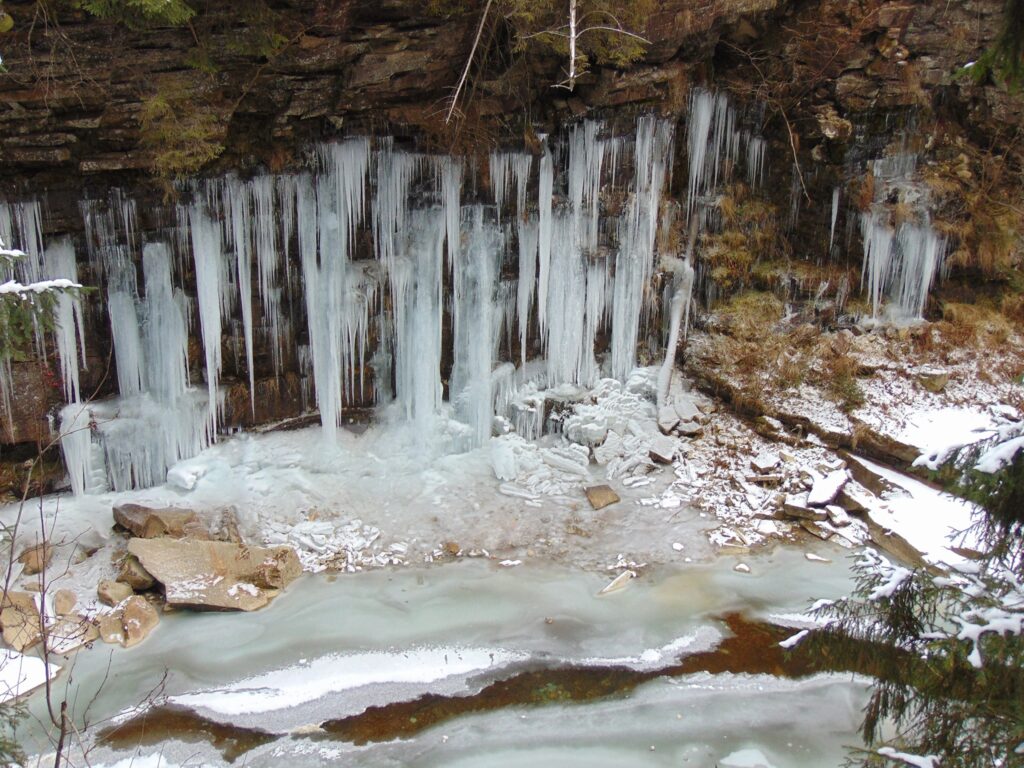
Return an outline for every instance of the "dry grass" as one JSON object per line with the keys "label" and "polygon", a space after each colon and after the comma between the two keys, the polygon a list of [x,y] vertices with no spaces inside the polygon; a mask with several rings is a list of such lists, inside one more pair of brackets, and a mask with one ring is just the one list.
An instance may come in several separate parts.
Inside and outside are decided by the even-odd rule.
{"label": "dry grass", "polygon": [[783,316],[784,307],[781,301],[771,293],[749,291],[737,295],[715,312],[723,330],[737,339],[763,339]]}
{"label": "dry grass", "polygon": [[1013,327],[1005,314],[993,308],[980,304],[969,304],[949,302],[943,306],[943,322],[940,326],[940,331],[947,341],[961,345],[970,344],[991,347],[998,347],[1004,345],[1013,333]]}

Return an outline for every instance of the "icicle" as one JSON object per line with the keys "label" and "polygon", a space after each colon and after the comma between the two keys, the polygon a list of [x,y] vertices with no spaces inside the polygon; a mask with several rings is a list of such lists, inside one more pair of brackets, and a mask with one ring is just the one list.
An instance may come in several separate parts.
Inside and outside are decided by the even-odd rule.
{"label": "icicle", "polygon": [[461,195],[463,179],[463,168],[462,163],[450,157],[445,157],[440,160],[441,191],[442,205],[445,217],[446,251],[449,265],[453,270],[456,266],[461,245]]}
{"label": "icicle", "polygon": [[863,289],[866,283],[868,295],[872,305],[872,316],[877,318],[882,296],[889,279],[890,265],[892,254],[894,234],[878,211],[872,210],[863,214],[861,218],[862,236],[864,244],[864,254],[861,283]]}
{"label": "icicle", "polygon": [[489,158],[490,183],[497,210],[497,214],[500,222],[501,211],[504,207],[506,193],[508,188],[512,155],[504,152],[492,151]]}
{"label": "icicle", "polygon": [[834,242],[835,230],[838,216],[840,196],[840,187],[834,187],[832,198],[830,234],[829,247],[829,254],[831,255]]}
{"label": "icicle", "polygon": [[399,261],[404,285],[401,305],[395,306],[395,366],[396,398],[403,410],[406,418],[417,426],[417,434],[423,433],[429,425],[429,420],[440,411],[442,391],[440,374],[442,329],[442,274],[445,222],[443,209],[412,212],[406,242],[405,256]]}
{"label": "icicle", "polygon": [[252,263],[251,233],[253,228],[250,200],[250,188],[236,177],[231,176],[226,179],[222,189],[223,207],[225,218],[225,234],[227,245],[235,251],[237,270],[239,298],[241,308],[247,370],[248,371],[251,412],[255,416],[255,384],[253,356]]}
{"label": "icicle", "polygon": [[[284,323],[281,313],[281,290],[277,287],[278,255],[275,225],[277,220],[274,195],[274,179],[270,175],[254,178],[250,183],[254,211],[255,247],[258,275],[259,293],[265,321],[269,328],[271,355],[275,376],[279,376],[282,369],[282,330]],[[282,239],[287,239],[289,226],[283,221],[282,228],[286,231]],[[286,214],[282,210],[282,220]],[[286,215],[292,215],[290,209]]]}
{"label": "icicle", "polygon": [[927,221],[923,225],[905,223],[900,226],[897,236],[900,252],[900,261],[896,276],[896,283],[893,294],[898,301],[899,311],[903,319],[912,320],[921,319],[931,285],[936,275],[941,271],[946,249],[945,240],[935,232]]}
{"label": "icicle", "polygon": [[483,208],[478,205],[469,209],[466,247],[460,250],[457,267],[453,274],[455,327],[454,346],[454,361],[451,382],[451,399],[457,417],[470,427],[469,447],[480,446],[490,437],[493,413],[492,367],[493,343],[490,332],[494,328],[495,289],[498,261],[503,246],[501,232],[495,227],[483,224]]}
{"label": "icicle", "polygon": [[684,339],[687,334],[695,273],[692,264],[693,255],[699,228],[696,221],[691,221],[687,249],[682,258],[666,257],[665,262],[672,272],[669,331],[663,362],[658,374],[656,400],[659,410],[668,403],[672,375],[675,367],[676,354],[681,333]]}
{"label": "icicle", "polygon": [[[146,371],[146,390],[161,404],[175,404],[189,386],[188,363],[188,328],[186,322],[182,296],[173,290],[171,282],[171,254],[168,245],[160,243],[150,243],[145,246],[143,253],[143,266],[145,278],[145,307],[143,323],[144,331]],[[216,403],[216,378],[211,378],[210,396],[212,404]],[[217,412],[211,405],[211,432],[215,431]],[[215,346],[219,353],[220,336],[218,332]],[[208,338],[204,329],[204,344]],[[219,314],[217,327],[219,331]]]}
{"label": "icicle", "polygon": [[764,172],[764,162],[766,149],[767,145],[765,140],[761,137],[754,136],[749,139],[747,146],[747,165],[748,183],[752,189],[757,189],[763,184]]}
{"label": "icicle", "polygon": [[[55,336],[60,360],[64,395],[67,402],[73,403],[81,400],[79,380],[79,358],[82,368],[86,367],[84,327],[81,302],[79,297],[61,293],[56,297],[55,318]],[[45,272],[49,278],[66,278],[77,284],[78,274],[74,249],[69,238],[64,238],[46,248],[43,259]]]}
{"label": "icicle", "polygon": [[314,382],[317,402],[325,435],[334,441],[342,409],[346,364],[350,368],[357,353],[361,365],[368,324],[368,297],[353,288],[358,282],[358,276],[349,268],[350,250],[356,228],[364,213],[364,193],[369,163],[369,142],[361,137],[321,148],[320,159],[324,169],[317,178],[315,189],[308,175],[296,180],[296,205],[299,254],[302,266]]}
{"label": "icicle", "polygon": [[144,355],[134,293],[111,289],[108,294],[107,304],[118,379],[118,390],[122,398],[140,394],[145,386],[144,367]]}
{"label": "icicle", "polygon": [[422,163],[422,156],[394,151],[392,137],[381,140],[381,148],[376,155],[376,194],[373,200],[373,228],[377,257],[384,265],[386,270],[390,270],[398,250],[397,241],[404,232],[410,192],[413,181]]}
{"label": "icicle", "polygon": [[[221,230],[217,223],[210,218],[204,207],[199,204],[192,204],[187,211],[187,219],[190,228],[196,278],[198,306],[205,357],[205,363],[209,402],[209,419],[212,433],[217,433],[218,415],[216,406],[218,385],[222,366],[222,317],[227,270],[223,254]],[[147,273],[147,297],[149,281]]]}
{"label": "icicle", "polygon": [[82,496],[89,486],[93,471],[92,453],[91,416],[87,405],[76,402],[62,407],[59,419],[60,445],[74,496]]}
{"label": "icicle", "polygon": [[539,213],[538,226],[538,285],[537,294],[538,320],[541,337],[544,338],[547,326],[547,319],[546,315],[550,261],[552,242],[553,163],[550,152],[545,144],[544,153],[540,162],[540,171],[538,209]]}
{"label": "icicle", "polygon": [[536,287],[536,276],[538,237],[538,226],[536,220],[524,220],[521,216],[518,225],[519,262],[517,296],[517,311],[522,365],[526,364],[529,318]]}
{"label": "icicle", "polygon": [[667,121],[656,121],[653,117],[645,116],[638,121],[635,151],[633,192],[619,225],[620,241],[616,259],[612,330],[612,376],[625,382],[636,361],[636,348],[644,295],[653,266],[656,231],[661,198],[672,148],[672,125]]}

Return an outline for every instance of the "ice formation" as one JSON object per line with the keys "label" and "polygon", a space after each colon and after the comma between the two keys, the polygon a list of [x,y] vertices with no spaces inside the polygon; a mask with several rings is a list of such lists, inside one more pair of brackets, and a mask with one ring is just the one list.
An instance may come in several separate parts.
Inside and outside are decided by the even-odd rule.
{"label": "ice formation", "polygon": [[[924,186],[915,177],[917,158],[914,154],[902,153],[872,161],[871,170],[875,180],[875,200],[869,209],[860,215],[861,232],[864,245],[862,281],[872,305],[872,317],[878,319],[884,298],[889,300],[889,314],[893,320],[905,322],[921,319],[932,282],[941,274],[946,252],[946,241],[932,226],[927,209],[927,196]],[[912,217],[893,226],[885,202],[895,196],[912,213]]]}
{"label": "ice formation", "polygon": [[[530,439],[564,426],[548,407],[568,390],[591,388],[606,376],[624,383],[639,361],[673,345],[685,331],[697,253],[659,253],[659,231],[674,214],[666,194],[674,156],[674,123],[647,115],[626,135],[598,121],[580,121],[557,137],[541,136],[536,156],[520,151],[492,152],[482,185],[474,162],[408,150],[391,138],[353,138],[317,146],[306,172],[197,180],[184,188],[183,203],[144,244],[135,202],[120,192],[81,204],[91,276],[99,280],[111,329],[120,400],[62,414],[73,433],[64,442],[75,490],[139,487],[164,481],[168,466],[208,446],[225,427],[224,382],[248,382],[247,412],[257,415],[259,378],[295,372],[305,406],[317,409],[326,439],[332,442],[350,404],[377,402],[416,437],[444,433],[447,451],[482,446],[499,424]],[[715,222],[718,196],[745,165],[745,183],[762,184],[768,148],[724,93],[693,91],[686,137],[689,165],[685,215],[697,228]],[[892,230],[880,209],[865,214],[865,286],[876,308],[886,296],[908,314],[919,313],[944,248],[925,218]],[[53,242],[44,257],[39,203],[0,204],[0,235],[25,248],[24,278],[51,273],[74,280],[71,246]],[[57,344],[69,403],[81,399],[76,371],[83,361],[81,311],[73,299],[63,304]],[[874,170],[890,186],[908,187],[912,167],[889,159]],[[201,339],[200,366],[189,370],[189,336]],[[652,284],[656,266],[673,278],[658,297]],[[232,420],[246,418],[232,399]]]}

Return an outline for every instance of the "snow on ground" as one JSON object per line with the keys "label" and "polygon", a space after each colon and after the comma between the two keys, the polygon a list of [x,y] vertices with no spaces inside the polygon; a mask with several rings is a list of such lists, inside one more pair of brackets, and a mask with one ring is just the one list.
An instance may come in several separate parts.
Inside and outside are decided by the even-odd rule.
{"label": "snow on ground", "polygon": [[977,543],[968,531],[972,524],[972,517],[977,511],[977,507],[971,503],[935,489],[917,480],[858,456],[857,460],[871,471],[896,486],[900,491],[888,495],[881,504],[871,510],[871,516],[878,524],[898,534],[920,551],[930,563],[956,566],[964,563],[964,558],[952,551],[951,547],[977,548]]}
{"label": "snow on ground", "polygon": [[52,679],[59,673],[60,667],[54,664],[45,664],[42,659],[22,654],[10,649],[0,649],[0,704],[4,703],[23,695],[43,685],[48,677]]}

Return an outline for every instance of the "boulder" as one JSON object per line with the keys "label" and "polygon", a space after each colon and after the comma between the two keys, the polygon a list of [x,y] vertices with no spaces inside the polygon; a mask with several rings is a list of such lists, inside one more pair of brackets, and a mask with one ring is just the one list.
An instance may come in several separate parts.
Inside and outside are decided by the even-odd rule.
{"label": "boulder", "polygon": [[54,613],[58,616],[66,616],[72,612],[77,602],[77,596],[71,590],[65,589],[58,589],[53,596],[53,601]]}
{"label": "boulder", "polygon": [[116,612],[104,615],[99,619],[98,628],[100,638],[105,642],[111,644],[121,644],[124,639],[124,630],[122,622],[122,615],[120,609]]}
{"label": "boulder", "polygon": [[676,411],[670,404],[659,409],[657,421],[659,430],[666,435],[672,432],[680,422],[679,416]]}
{"label": "boulder", "polygon": [[677,421],[690,422],[697,422],[701,421],[703,417],[695,400],[690,397],[677,393],[673,403],[673,407],[677,416]]}
{"label": "boulder", "polygon": [[856,481],[852,481],[842,488],[836,498],[835,503],[849,512],[859,513],[867,511],[879,503],[879,499]]}
{"label": "boulder", "polygon": [[25,550],[18,556],[18,562],[22,564],[24,575],[35,575],[41,573],[51,560],[53,555],[53,549],[49,543],[45,542]]}
{"label": "boulder", "polygon": [[598,510],[620,501],[618,494],[609,485],[599,485],[585,488],[585,492],[589,502],[594,510]]}
{"label": "boulder", "polygon": [[133,590],[129,585],[119,582],[106,579],[100,581],[97,587],[97,592],[100,602],[109,606],[116,606],[133,595]]}
{"label": "boulder", "polygon": [[833,536],[834,532],[827,527],[814,520],[801,520],[800,525],[805,530],[816,537],[827,541]]}
{"label": "boulder", "polygon": [[914,372],[917,380],[925,389],[933,393],[938,393],[942,391],[948,383],[950,375],[948,370],[940,368],[927,366],[923,366]]}
{"label": "boulder", "polygon": [[123,562],[118,576],[116,580],[129,586],[133,591],[144,591],[150,589],[155,585],[155,581],[153,577],[141,564],[135,556],[129,555]]}
{"label": "boulder", "polygon": [[163,585],[168,605],[201,609],[250,611],[262,608],[283,588],[301,574],[302,569],[295,550],[285,546],[273,548],[247,547],[228,542],[165,538],[153,539],[134,538],[129,541],[128,550],[154,578]]}
{"label": "boulder", "polygon": [[852,521],[847,512],[843,507],[834,505],[827,505],[825,509],[830,523],[837,528],[849,526]]}
{"label": "boulder", "polygon": [[11,648],[20,652],[30,648],[41,640],[40,626],[40,617],[33,595],[23,592],[6,592],[3,596],[0,612],[0,620],[4,642]]}
{"label": "boulder", "polygon": [[123,642],[125,648],[134,646],[143,640],[159,622],[159,616],[153,605],[143,597],[137,595],[130,597],[126,602],[122,612]]}
{"label": "boulder", "polygon": [[676,433],[684,436],[695,437],[699,436],[703,431],[703,428],[699,422],[695,421],[680,421],[676,426],[675,431]]}
{"label": "boulder", "polygon": [[649,451],[650,458],[657,463],[667,464],[671,464],[678,449],[678,442],[675,438],[660,434],[652,437],[650,442]]}
{"label": "boulder", "polygon": [[138,538],[154,538],[166,536],[181,538],[196,530],[199,524],[198,516],[193,510],[170,508],[151,508],[137,504],[126,503],[115,506],[113,512],[115,522]]}

